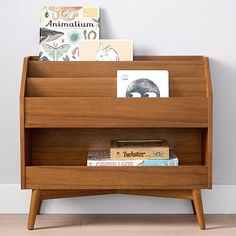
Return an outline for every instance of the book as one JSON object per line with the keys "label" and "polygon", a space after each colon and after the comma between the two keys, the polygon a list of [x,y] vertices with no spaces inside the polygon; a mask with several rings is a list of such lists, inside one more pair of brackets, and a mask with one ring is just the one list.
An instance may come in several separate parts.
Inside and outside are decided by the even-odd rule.
{"label": "book", "polygon": [[87,166],[178,166],[178,158],[170,158],[172,159],[160,160],[148,160],[150,159],[142,160],[118,160],[104,159],[98,160],[94,159],[88,159],[87,162]]}
{"label": "book", "polygon": [[133,41],[131,40],[106,40],[102,39],[104,40],[84,40],[80,42],[80,52],[81,60],[84,61],[132,61],[133,59]]}
{"label": "book", "polygon": [[92,40],[99,39],[99,8],[95,7],[64,7],[44,6],[41,8],[40,29],[40,35],[39,58],[40,60],[51,61],[76,61],[80,60],[80,40]]}
{"label": "book", "polygon": [[169,97],[169,74],[167,70],[117,70],[117,98],[150,98]]}
{"label": "book", "polygon": [[134,139],[130,140],[112,140],[111,145],[113,147],[147,147],[168,147],[168,143],[166,139]]}
{"label": "book", "polygon": [[109,159],[110,157],[110,151],[108,150],[91,150],[87,152],[87,158],[90,159],[100,159],[102,158],[105,159],[103,158],[107,159],[105,158]]}
{"label": "book", "polygon": [[111,142],[111,146],[110,151],[111,159],[127,160],[130,159],[134,160],[153,159],[169,159],[169,148],[168,144],[166,140],[159,139],[155,139],[153,140],[114,140]]}
{"label": "book", "polygon": [[87,166],[178,166],[179,162],[178,158],[173,150],[170,150],[170,158],[168,159],[142,159],[138,160],[128,159],[125,160],[115,159],[110,158],[109,155],[110,154],[109,150],[99,150],[95,151],[89,151],[87,157]]}

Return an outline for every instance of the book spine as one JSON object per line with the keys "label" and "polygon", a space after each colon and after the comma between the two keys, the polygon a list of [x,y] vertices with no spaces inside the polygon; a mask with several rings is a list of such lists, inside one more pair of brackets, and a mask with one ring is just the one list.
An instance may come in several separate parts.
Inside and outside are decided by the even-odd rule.
{"label": "book spine", "polygon": [[169,159],[169,147],[158,147],[152,148],[154,147],[148,148],[149,147],[143,148],[131,147],[133,148],[128,147],[130,148],[112,148],[110,149],[111,159],[116,160],[114,159],[125,160],[129,160],[127,159],[135,160],[154,159]]}
{"label": "book spine", "polygon": [[178,166],[178,158],[172,158],[174,159],[160,160],[109,160],[87,160],[87,166]]}

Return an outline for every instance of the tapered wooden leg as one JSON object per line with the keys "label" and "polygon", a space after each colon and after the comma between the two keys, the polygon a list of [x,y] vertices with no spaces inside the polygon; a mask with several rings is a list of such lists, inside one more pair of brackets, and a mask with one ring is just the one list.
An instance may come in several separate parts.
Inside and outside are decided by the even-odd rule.
{"label": "tapered wooden leg", "polygon": [[37,214],[38,214],[40,203],[41,202],[40,195],[41,191],[39,190],[32,190],[31,201],[29,214],[28,219],[28,229],[30,230],[34,229],[35,222]]}
{"label": "tapered wooden leg", "polygon": [[[41,214],[40,213],[41,206],[42,202],[41,197],[40,198],[38,209],[37,215]],[[40,193],[40,195],[41,195],[41,194]]]}
{"label": "tapered wooden leg", "polygon": [[205,221],[204,217],[202,201],[201,194],[200,190],[192,190],[193,198],[194,207],[195,209],[198,222],[200,229],[204,230],[205,228]]}
{"label": "tapered wooden leg", "polygon": [[196,215],[196,213],[194,203],[192,199],[191,202],[193,210],[193,214]]}

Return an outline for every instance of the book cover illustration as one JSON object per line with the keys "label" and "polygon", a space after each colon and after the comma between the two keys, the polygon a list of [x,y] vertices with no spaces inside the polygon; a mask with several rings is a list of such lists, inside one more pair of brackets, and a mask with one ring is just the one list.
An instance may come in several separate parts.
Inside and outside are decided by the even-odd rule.
{"label": "book cover illustration", "polygon": [[81,41],[80,52],[82,62],[83,61],[132,61],[133,59],[133,41],[131,40],[83,40],[85,41]]}
{"label": "book cover illustration", "polygon": [[92,40],[99,39],[99,8],[95,7],[63,7],[43,6],[41,10],[40,27],[40,35],[39,58],[40,60],[51,61],[76,61],[80,60],[80,40]]}
{"label": "book cover illustration", "polygon": [[117,97],[125,98],[152,98],[165,97],[169,97],[169,74],[167,70],[117,70]]}

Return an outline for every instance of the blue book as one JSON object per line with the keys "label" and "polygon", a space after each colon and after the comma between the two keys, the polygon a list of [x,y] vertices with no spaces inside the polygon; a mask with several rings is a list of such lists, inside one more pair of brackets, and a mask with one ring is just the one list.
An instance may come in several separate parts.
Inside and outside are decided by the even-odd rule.
{"label": "blue book", "polygon": [[149,159],[141,160],[115,160],[108,158],[90,157],[88,157],[87,160],[87,165],[90,166],[178,166],[178,158],[164,159],[159,160],[161,159],[147,160]]}
{"label": "blue book", "polygon": [[157,160],[143,160],[140,164],[139,162],[138,166],[178,166],[178,158],[174,158],[172,159],[165,159],[159,160],[161,159]]}

